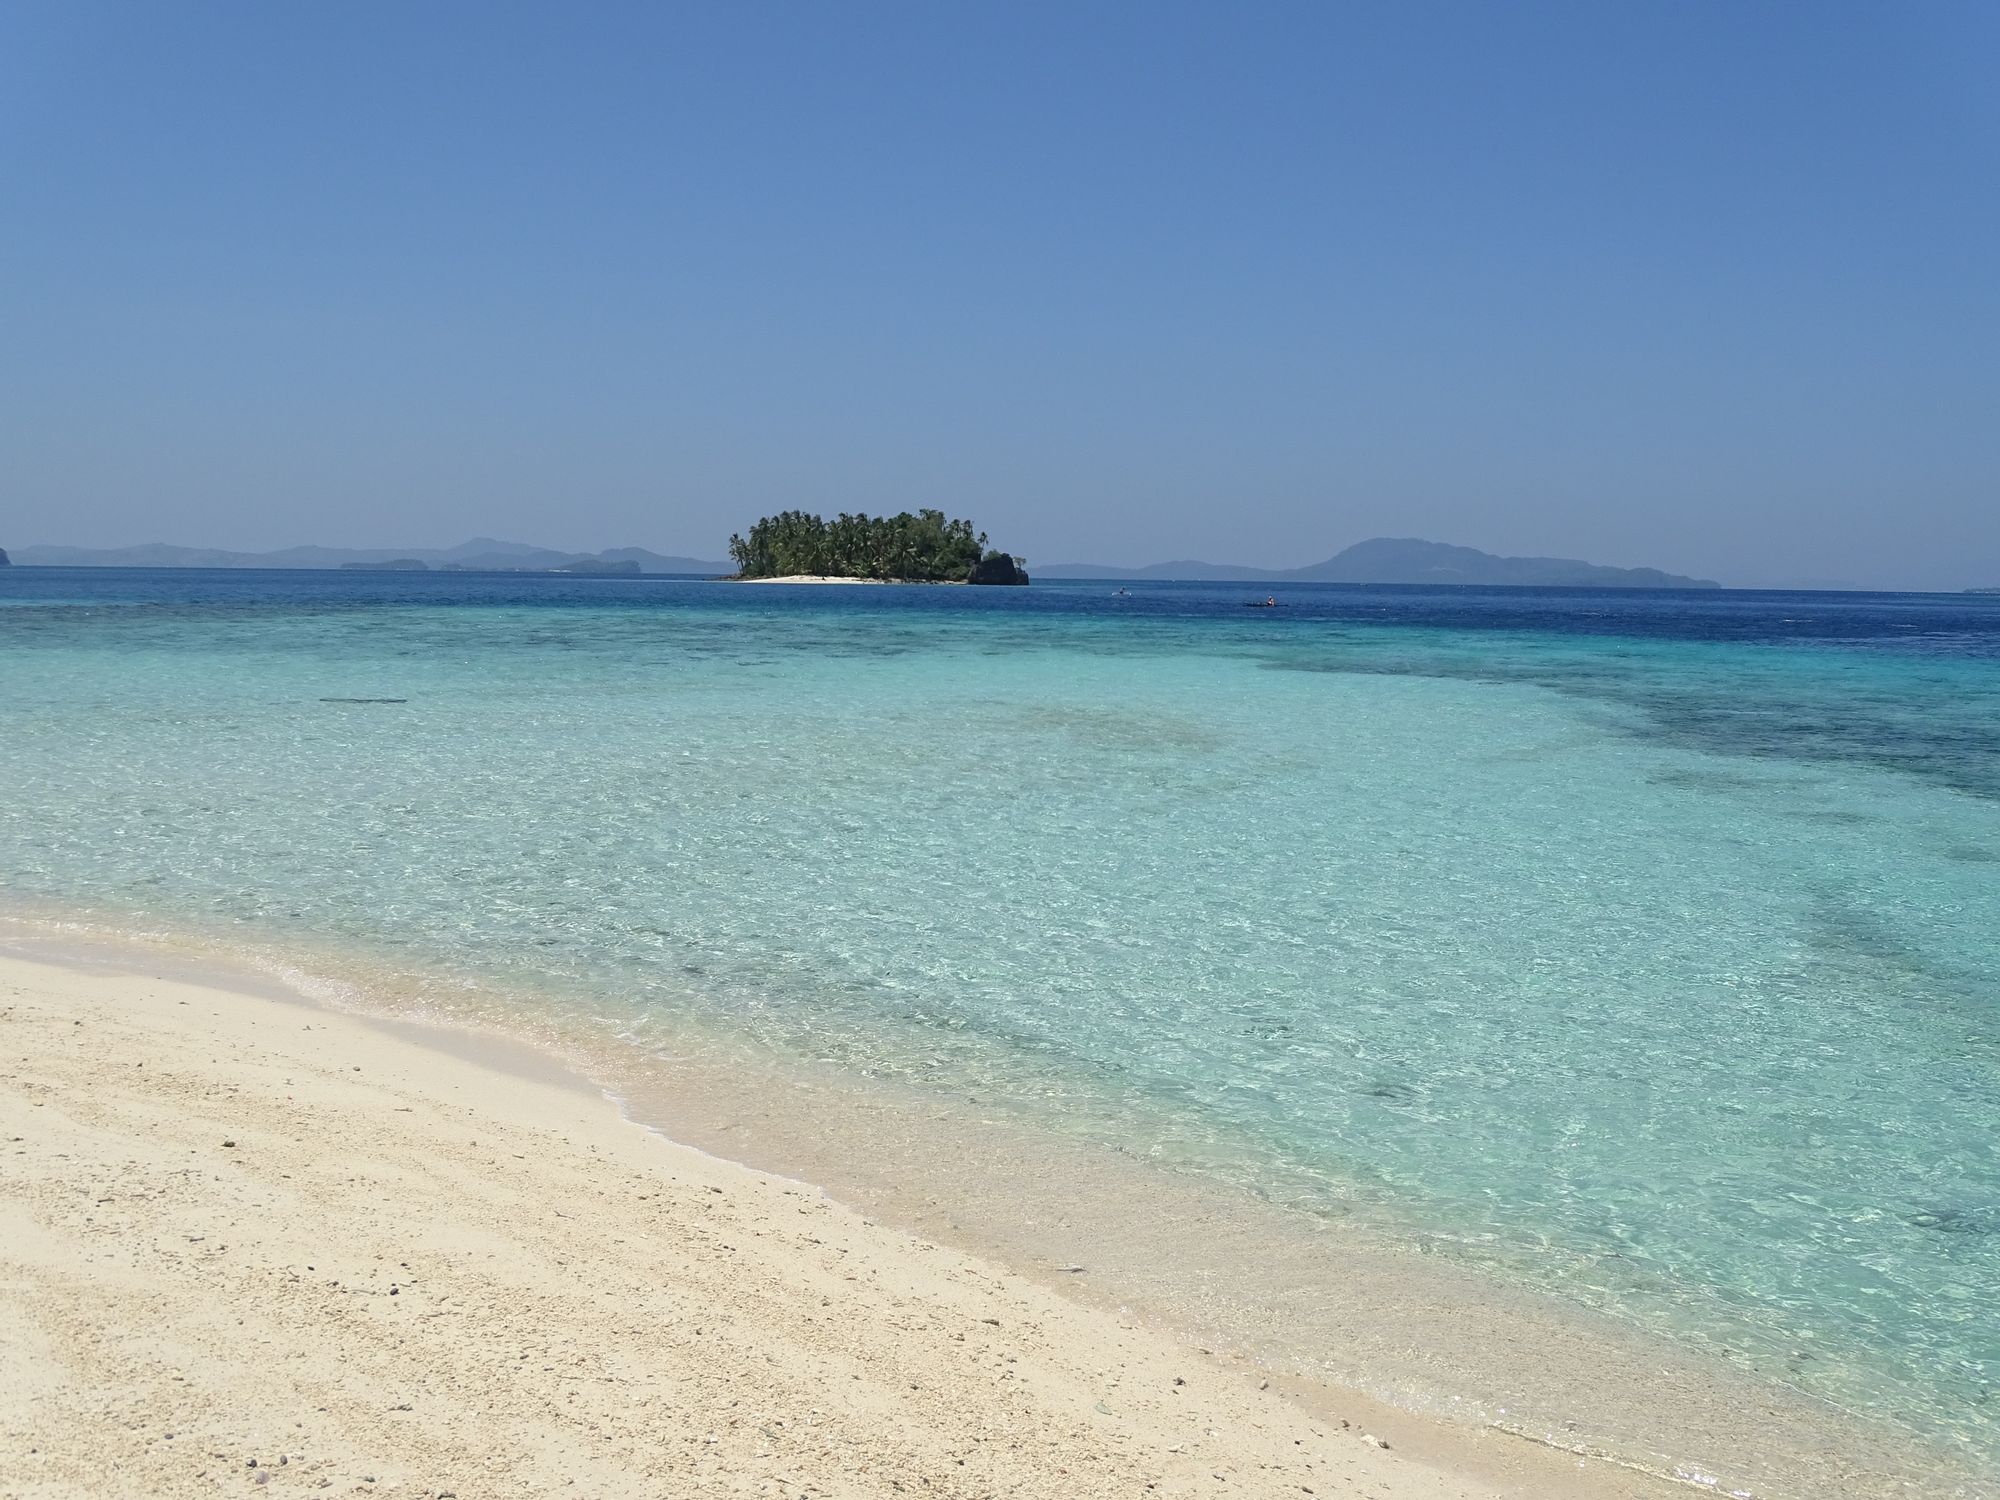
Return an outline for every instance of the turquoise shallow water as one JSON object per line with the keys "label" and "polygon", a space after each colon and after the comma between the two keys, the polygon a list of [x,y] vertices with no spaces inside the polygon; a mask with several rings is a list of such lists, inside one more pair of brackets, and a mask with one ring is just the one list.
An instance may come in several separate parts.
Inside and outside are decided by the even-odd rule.
{"label": "turquoise shallow water", "polygon": [[1686,1340],[2000,1464],[2000,600],[1297,589],[1263,612],[1224,588],[748,589],[699,584],[13,570],[0,576],[5,771],[0,776],[0,886],[22,900],[119,921],[355,948],[449,982],[528,994],[665,1050],[699,1034],[951,1090],[1391,1231]]}

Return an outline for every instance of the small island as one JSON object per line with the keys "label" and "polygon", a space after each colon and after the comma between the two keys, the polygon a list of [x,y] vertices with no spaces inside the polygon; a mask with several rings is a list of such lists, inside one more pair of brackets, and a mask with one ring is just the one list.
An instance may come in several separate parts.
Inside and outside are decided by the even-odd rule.
{"label": "small island", "polygon": [[1024,585],[1030,581],[1020,558],[986,548],[987,538],[964,519],[948,519],[941,510],[926,509],[881,517],[843,513],[830,521],[798,510],[759,519],[746,536],[731,536],[728,550],[738,569],[736,580],[827,580]]}

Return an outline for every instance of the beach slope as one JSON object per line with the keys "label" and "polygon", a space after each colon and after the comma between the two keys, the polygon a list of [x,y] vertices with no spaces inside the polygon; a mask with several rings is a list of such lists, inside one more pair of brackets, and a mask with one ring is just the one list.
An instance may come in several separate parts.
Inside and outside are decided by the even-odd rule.
{"label": "beach slope", "polygon": [[1469,1500],[1507,1492],[1427,1466],[1262,1388],[1259,1373],[985,1263],[861,1219],[807,1187],[716,1160],[628,1124],[602,1096],[555,1073],[447,1053],[362,1020],[269,997],[142,975],[86,972],[0,957],[0,1496],[183,1495],[243,1491],[422,1496],[1373,1496],[1385,1500]]}

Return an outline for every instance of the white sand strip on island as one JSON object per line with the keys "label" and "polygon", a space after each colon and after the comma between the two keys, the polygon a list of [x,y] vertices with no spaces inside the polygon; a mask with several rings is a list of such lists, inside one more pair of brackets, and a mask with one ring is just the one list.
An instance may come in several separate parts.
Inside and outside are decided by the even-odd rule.
{"label": "white sand strip on island", "polygon": [[787,575],[767,577],[735,578],[725,581],[756,584],[881,584],[890,581],[881,579],[826,575]]}
{"label": "white sand strip on island", "polygon": [[426,1496],[929,1496],[1364,1495],[1394,1500],[1603,1493],[1571,1458],[1550,1454],[1532,1482],[1496,1482],[1457,1474],[1292,1404],[1247,1364],[1206,1355],[1166,1333],[1078,1303],[994,1265],[866,1221],[806,1187],[717,1160],[631,1125],[594,1089],[482,1065],[337,1012],[165,978],[84,972],[0,956],[0,1147],[0,1496],[205,1495],[223,1489]]}

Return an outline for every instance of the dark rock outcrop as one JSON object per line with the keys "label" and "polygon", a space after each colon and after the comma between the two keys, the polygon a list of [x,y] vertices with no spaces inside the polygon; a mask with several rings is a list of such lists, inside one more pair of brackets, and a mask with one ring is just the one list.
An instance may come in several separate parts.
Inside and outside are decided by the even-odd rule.
{"label": "dark rock outcrop", "polygon": [[0,548],[0,566],[10,566],[11,562],[4,548]]}
{"label": "dark rock outcrop", "polygon": [[1030,577],[1015,556],[1000,552],[989,552],[973,568],[967,582],[978,585],[1027,585]]}

